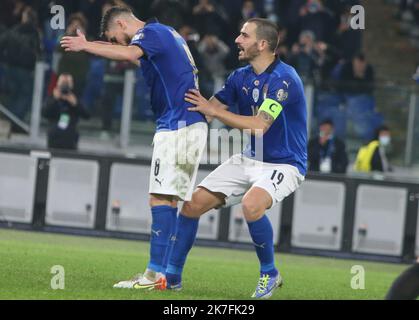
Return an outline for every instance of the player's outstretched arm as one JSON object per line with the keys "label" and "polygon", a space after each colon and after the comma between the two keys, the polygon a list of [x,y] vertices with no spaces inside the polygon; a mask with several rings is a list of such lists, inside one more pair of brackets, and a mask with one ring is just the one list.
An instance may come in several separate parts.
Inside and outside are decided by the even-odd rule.
{"label": "player's outstretched arm", "polygon": [[139,58],[144,54],[141,48],[137,46],[133,46],[111,45],[104,42],[94,41],[96,42],[87,41],[84,34],[77,30],[77,36],[66,36],[61,39],[60,43],[63,48],[67,51],[78,52],[83,51],[109,59],[116,60],[130,61],[137,64]]}
{"label": "player's outstretched arm", "polygon": [[185,96],[185,101],[189,102],[195,105],[195,107],[188,108],[188,110],[200,112],[207,116],[216,118],[228,126],[244,130],[250,130],[253,135],[262,136],[270,127],[274,120],[272,116],[263,111],[259,112],[257,116],[244,116],[233,113],[210,102],[202,96],[198,90],[192,89]]}

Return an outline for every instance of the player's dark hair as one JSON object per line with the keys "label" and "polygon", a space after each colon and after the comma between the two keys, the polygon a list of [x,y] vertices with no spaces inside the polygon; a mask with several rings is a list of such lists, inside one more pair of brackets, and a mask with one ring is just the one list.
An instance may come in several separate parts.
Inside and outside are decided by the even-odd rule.
{"label": "player's dark hair", "polygon": [[323,120],[319,123],[319,126],[321,126],[326,124],[331,126],[334,127],[334,124],[332,120],[333,119],[327,118]]}
{"label": "player's dark hair", "polygon": [[279,42],[279,30],[277,25],[271,21],[267,19],[257,18],[252,18],[246,21],[248,23],[252,23],[256,24],[256,35],[258,40],[266,40],[268,43],[270,51],[275,52]]}
{"label": "player's dark hair", "polygon": [[384,131],[388,131],[389,133],[390,129],[387,125],[382,125],[380,126],[375,129],[375,133],[374,138],[376,140],[380,139],[379,138],[380,133]]}
{"label": "player's dark hair", "polygon": [[127,7],[115,6],[106,11],[106,12],[103,16],[101,22],[100,33],[100,37],[104,37],[105,36],[105,32],[108,31],[110,25],[116,17],[122,14],[133,14],[132,10],[131,9]]}
{"label": "player's dark hair", "polygon": [[363,62],[366,60],[365,54],[362,52],[358,52],[354,55],[354,59],[355,58]]}

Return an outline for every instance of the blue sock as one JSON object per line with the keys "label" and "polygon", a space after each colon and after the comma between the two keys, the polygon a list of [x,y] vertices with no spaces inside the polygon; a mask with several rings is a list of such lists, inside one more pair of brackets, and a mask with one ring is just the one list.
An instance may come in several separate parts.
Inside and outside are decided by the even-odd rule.
{"label": "blue sock", "polygon": [[162,272],[162,267],[165,254],[169,243],[169,239],[172,222],[172,218],[171,220],[173,209],[171,206],[156,206],[151,208],[152,214],[151,239],[150,237],[150,259],[149,263],[147,267],[148,268],[156,272]]}
{"label": "blue sock", "polygon": [[256,252],[260,262],[260,274],[268,274],[274,277],[279,273],[275,267],[274,260],[273,229],[268,217],[265,215],[257,221],[252,222],[248,222],[248,226],[251,237],[255,246]]}
{"label": "blue sock", "polygon": [[176,206],[176,208],[172,208],[172,212],[170,217],[171,221],[171,225],[169,237],[169,244],[166,250],[162,265],[162,271],[165,275],[167,266],[171,253],[173,249],[174,241],[172,241],[172,239],[176,234],[177,213],[178,210]]}
{"label": "blue sock", "polygon": [[169,263],[166,272],[166,277],[168,284],[173,285],[179,284],[181,281],[181,276],[188,252],[189,252],[195,240],[196,234],[198,229],[199,219],[189,218],[184,216],[180,213],[177,220],[176,235],[175,241],[172,252],[170,256]]}

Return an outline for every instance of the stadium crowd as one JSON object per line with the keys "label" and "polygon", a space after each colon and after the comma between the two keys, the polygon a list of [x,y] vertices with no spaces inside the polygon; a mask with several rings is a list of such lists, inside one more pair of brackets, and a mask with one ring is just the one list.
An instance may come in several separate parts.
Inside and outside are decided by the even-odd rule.
{"label": "stadium crowd", "polygon": [[[360,3],[356,0],[154,0],[91,0],[87,1],[43,0],[3,0],[0,15],[0,97],[15,115],[23,120],[29,116],[34,76],[34,66],[37,60],[44,60],[49,66],[46,79],[46,96],[52,97],[60,73],[73,76],[74,92],[91,115],[101,117],[103,137],[108,137],[111,131],[113,119],[120,114],[125,70],[132,68],[130,64],[104,60],[84,53],[63,52],[58,43],[63,35],[75,35],[78,28],[90,39],[99,39],[100,20],[105,10],[115,5],[131,7],[139,18],[145,20],[156,16],[160,22],[173,26],[187,41],[200,72],[200,87],[204,96],[210,96],[221,88],[229,71],[238,67],[237,48],[234,41],[244,20],[254,17],[264,17],[276,22],[280,29],[280,41],[276,52],[281,59],[295,67],[305,82],[315,84],[315,104],[314,115],[318,125],[327,119],[334,123],[335,135],[345,140],[347,119],[353,120],[358,137],[366,141],[374,138],[374,129],[383,124],[384,118],[375,111],[374,88],[374,69],[362,51],[362,31],[351,28],[351,7]],[[148,120],[153,118],[150,108],[148,92],[140,71],[136,68],[136,77],[134,116],[141,120]],[[50,25],[51,7],[56,4],[65,6],[66,30],[53,30]],[[401,10],[412,10],[417,22],[417,1],[401,1]]]}

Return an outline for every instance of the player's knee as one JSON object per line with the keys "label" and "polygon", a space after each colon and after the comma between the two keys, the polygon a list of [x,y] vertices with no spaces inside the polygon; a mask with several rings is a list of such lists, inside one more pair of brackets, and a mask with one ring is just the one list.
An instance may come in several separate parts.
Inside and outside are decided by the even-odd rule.
{"label": "player's knee", "polygon": [[193,201],[190,201],[184,202],[183,206],[181,211],[184,216],[191,218],[197,218],[201,216],[204,212],[203,206],[197,202]]}
{"label": "player's knee", "polygon": [[265,210],[264,206],[263,206],[256,201],[257,200],[250,197],[246,198],[243,198],[242,203],[242,210],[245,217],[246,221],[253,221],[257,220],[264,214]]}

